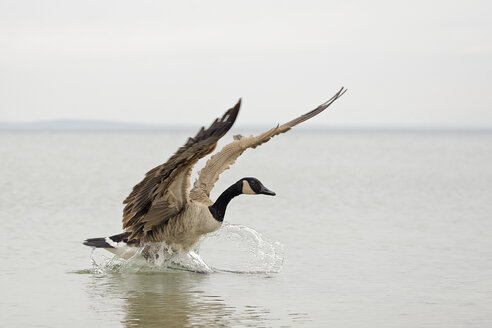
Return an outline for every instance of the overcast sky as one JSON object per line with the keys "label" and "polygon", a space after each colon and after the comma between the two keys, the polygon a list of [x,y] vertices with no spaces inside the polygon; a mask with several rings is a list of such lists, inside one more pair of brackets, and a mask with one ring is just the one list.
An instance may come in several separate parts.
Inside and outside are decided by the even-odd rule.
{"label": "overcast sky", "polygon": [[343,126],[492,126],[492,1],[369,1],[355,0],[333,1],[90,1],[0,1],[0,121],[29,121],[63,119],[104,120],[167,124],[208,124],[242,97],[243,105],[238,122],[245,124],[266,124],[283,123],[325,101],[343,85],[350,90],[333,106],[333,111],[322,114],[309,124]]}

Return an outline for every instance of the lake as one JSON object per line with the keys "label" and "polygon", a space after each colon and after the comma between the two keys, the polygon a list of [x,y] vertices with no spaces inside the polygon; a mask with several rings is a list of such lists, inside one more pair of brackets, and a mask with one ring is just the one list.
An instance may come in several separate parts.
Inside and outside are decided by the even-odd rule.
{"label": "lake", "polygon": [[[82,246],[83,239],[121,233],[122,201],[149,169],[164,162],[195,131],[176,129],[170,131],[137,130],[21,131],[0,131],[0,212],[2,239],[0,270],[2,327],[17,327],[382,327],[492,327],[492,132],[294,130],[242,155],[233,167],[222,174],[211,195],[213,200],[227,187],[242,177],[255,176],[278,195],[272,197],[243,195],[233,200],[228,208],[224,228],[200,241],[199,256],[213,272],[198,273],[112,259],[111,253]],[[250,134],[240,129],[225,136],[219,147],[229,141],[235,133]]]}

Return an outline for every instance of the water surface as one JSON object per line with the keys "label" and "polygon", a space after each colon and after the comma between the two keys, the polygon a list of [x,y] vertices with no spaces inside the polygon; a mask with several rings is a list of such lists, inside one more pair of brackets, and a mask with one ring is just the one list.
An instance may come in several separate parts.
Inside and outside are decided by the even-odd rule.
{"label": "water surface", "polygon": [[[2,238],[0,264],[1,310],[2,325],[22,327],[85,327],[93,325],[105,327],[189,327],[196,326],[251,327],[483,327],[492,325],[492,187],[492,133],[343,132],[303,131],[295,130],[243,155],[232,168],[222,175],[212,194],[212,198],[241,177],[254,176],[277,193],[276,197],[240,196],[229,205],[226,221],[230,224],[249,227],[281,249],[282,265],[269,270],[249,236],[234,235],[233,228],[203,240],[199,255],[217,272],[206,274],[178,271],[118,270],[94,271],[91,259],[101,260],[105,253],[91,254],[91,250],[80,243],[83,239],[121,232],[122,200],[149,169],[163,162],[185,141],[191,131],[0,131],[0,211]],[[251,271],[260,267],[259,273],[232,273]]]}

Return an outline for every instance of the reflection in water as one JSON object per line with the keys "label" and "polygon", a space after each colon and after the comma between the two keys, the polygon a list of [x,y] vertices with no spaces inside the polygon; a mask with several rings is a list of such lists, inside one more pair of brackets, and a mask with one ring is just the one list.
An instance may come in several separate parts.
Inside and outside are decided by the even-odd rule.
{"label": "reflection in water", "polygon": [[[95,311],[110,311],[122,313],[122,322],[125,327],[223,327],[234,326],[255,327],[272,326],[270,310],[262,306],[246,305],[242,309],[227,305],[225,300],[219,295],[207,293],[203,287],[207,285],[210,275],[185,272],[157,272],[155,273],[121,273],[109,274],[102,277],[94,276],[89,285],[88,292]],[[114,299],[121,299],[120,309],[109,309],[105,307],[107,296],[112,298],[111,304],[116,306]]]}

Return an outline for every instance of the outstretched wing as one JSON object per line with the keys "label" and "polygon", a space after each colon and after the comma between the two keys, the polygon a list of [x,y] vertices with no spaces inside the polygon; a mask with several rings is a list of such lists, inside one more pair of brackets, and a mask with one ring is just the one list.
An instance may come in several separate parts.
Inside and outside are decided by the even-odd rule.
{"label": "outstretched wing", "polygon": [[223,147],[221,151],[213,155],[207,162],[204,168],[199,172],[199,176],[190,192],[190,198],[193,200],[204,200],[208,198],[213,187],[222,172],[230,167],[241,154],[248,148],[254,148],[268,141],[274,136],[286,132],[296,125],[313,117],[325,110],[329,106],[337,99],[345,93],[346,89],[342,87],[333,97],[313,110],[286,123],[273,128],[257,136],[253,136],[245,137],[237,136],[234,141]]}
{"label": "outstretched wing", "polygon": [[190,185],[190,176],[193,167],[199,159],[212,152],[215,148],[218,140],[227,133],[235,121],[239,111],[241,99],[237,104],[226,112],[220,119],[216,119],[207,130],[203,126],[194,138],[189,138],[184,146],[180,147],[176,153],[165,163],[154,168],[145,174],[145,178],[133,188],[133,190],[124,201],[125,206],[123,216],[123,229],[131,234],[128,240],[139,239],[154,241],[154,234],[164,226],[171,217],[179,213],[188,200],[187,192]]}

